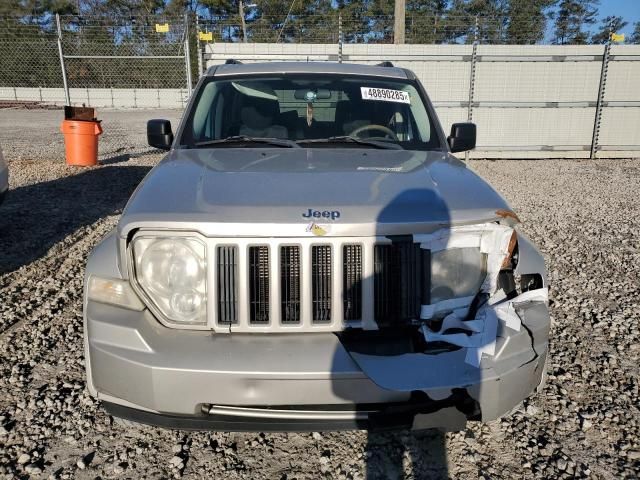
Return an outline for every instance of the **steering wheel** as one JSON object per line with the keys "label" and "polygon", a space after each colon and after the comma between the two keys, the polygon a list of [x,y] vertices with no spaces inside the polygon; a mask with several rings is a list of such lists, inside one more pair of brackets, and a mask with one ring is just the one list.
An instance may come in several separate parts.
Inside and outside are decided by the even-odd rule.
{"label": "steering wheel", "polygon": [[371,124],[369,125],[365,125],[355,129],[348,135],[354,137],[359,137],[359,134],[365,131],[371,130],[375,130],[382,131],[385,135],[383,136],[390,138],[394,141],[399,141],[399,140],[395,133],[389,128],[385,126],[376,124]]}

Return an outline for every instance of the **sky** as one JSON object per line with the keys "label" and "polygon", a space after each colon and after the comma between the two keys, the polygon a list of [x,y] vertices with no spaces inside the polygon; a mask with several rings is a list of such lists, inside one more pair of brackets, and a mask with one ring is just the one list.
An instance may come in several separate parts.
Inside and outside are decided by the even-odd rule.
{"label": "sky", "polygon": [[640,0],[601,0],[599,9],[600,19],[604,18],[608,16],[622,16],[628,24],[620,33],[624,33],[629,36],[632,32],[634,23],[640,21]]}

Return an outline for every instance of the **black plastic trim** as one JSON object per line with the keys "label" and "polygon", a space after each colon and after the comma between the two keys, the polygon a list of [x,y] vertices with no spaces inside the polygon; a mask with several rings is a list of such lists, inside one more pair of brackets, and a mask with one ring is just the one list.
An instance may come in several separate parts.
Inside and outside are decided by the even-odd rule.
{"label": "black plastic trim", "polygon": [[454,393],[446,399],[436,401],[430,399],[423,393],[415,396],[413,400],[405,403],[375,404],[366,407],[376,407],[380,410],[372,414],[365,420],[290,420],[263,418],[251,418],[221,415],[200,414],[188,415],[167,414],[144,411],[109,402],[102,402],[105,409],[110,415],[139,423],[171,429],[188,430],[208,430],[234,432],[283,432],[290,431],[303,432],[307,431],[386,430],[411,429],[415,415],[434,413],[443,408],[455,406],[469,417],[476,412],[476,403],[465,392],[454,389]]}

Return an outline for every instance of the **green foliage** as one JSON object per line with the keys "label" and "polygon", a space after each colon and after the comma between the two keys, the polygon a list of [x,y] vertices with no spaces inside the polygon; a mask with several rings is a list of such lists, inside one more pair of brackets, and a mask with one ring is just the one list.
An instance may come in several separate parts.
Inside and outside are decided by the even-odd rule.
{"label": "green foliage", "polygon": [[592,44],[604,44],[608,42],[611,33],[616,33],[623,29],[629,22],[624,21],[622,17],[618,16],[608,16],[602,20],[600,30],[592,36],[591,41]]}
{"label": "green foliage", "polygon": [[635,24],[634,22],[634,30],[630,36],[626,39],[625,43],[632,44],[640,44],[640,22],[636,22]]}
{"label": "green foliage", "polygon": [[582,29],[588,25],[593,25],[597,19],[597,6],[600,0],[561,0],[559,6],[555,22],[555,43],[560,44],[586,44],[589,39],[589,33]]}
{"label": "green foliage", "polygon": [[548,9],[556,3],[556,0],[510,0],[507,12],[508,21],[507,32],[507,43],[516,44],[534,44],[544,39],[548,16]]}

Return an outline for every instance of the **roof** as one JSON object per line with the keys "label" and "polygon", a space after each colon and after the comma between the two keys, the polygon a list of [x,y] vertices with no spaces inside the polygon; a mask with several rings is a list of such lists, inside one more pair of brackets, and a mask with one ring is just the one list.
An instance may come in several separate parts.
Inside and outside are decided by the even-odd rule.
{"label": "roof", "polygon": [[388,78],[409,79],[405,70],[397,67],[386,67],[358,64],[317,61],[313,62],[295,61],[289,62],[232,63],[213,66],[207,70],[206,75],[218,77],[224,76],[274,74],[334,74],[345,75],[376,76]]}

